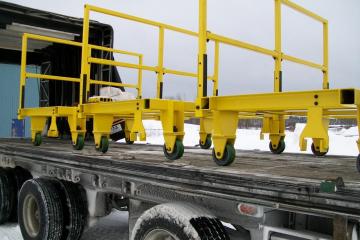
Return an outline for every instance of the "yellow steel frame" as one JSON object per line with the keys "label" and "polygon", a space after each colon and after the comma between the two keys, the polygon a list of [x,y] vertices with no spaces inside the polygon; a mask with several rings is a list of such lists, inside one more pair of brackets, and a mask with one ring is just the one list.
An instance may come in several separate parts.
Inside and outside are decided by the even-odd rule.
{"label": "yellow steel frame", "polygon": [[[308,122],[300,138],[300,150],[306,150],[306,138],[312,138],[316,149],[320,152],[326,152],[329,146],[328,131],[329,117],[348,118],[357,118],[360,124],[359,106],[360,92],[355,89],[345,89],[329,90],[328,67],[328,21],[288,0],[274,0],[275,6],[275,48],[272,50],[210,32],[207,28],[207,0],[199,0],[199,33],[166,24],[90,5],[85,5],[82,43],[29,34],[23,36],[21,73],[20,82],[19,119],[28,116],[32,116],[32,138],[43,128],[46,118],[50,117],[54,120],[59,116],[65,116],[71,119],[72,138],[77,139],[78,134],[83,134],[86,118],[94,118],[94,133],[96,146],[100,147],[102,137],[109,137],[111,126],[115,118],[121,118],[126,119],[126,137],[131,141],[145,139],[145,131],[142,123],[142,119],[159,119],[163,126],[166,151],[171,152],[175,150],[175,142],[184,138],[184,118],[195,114],[200,120],[200,142],[203,144],[211,134],[214,142],[214,153],[216,158],[222,159],[227,145],[233,145],[235,141],[235,135],[238,119],[243,118],[263,118],[262,134],[268,133],[273,147],[276,148],[285,136],[285,117],[294,115],[307,116]],[[219,96],[218,88],[220,56],[220,43],[249,50],[274,58],[274,93],[231,96]],[[143,54],[88,44],[91,11],[136,22],[158,28],[159,32],[158,51],[158,61],[157,66],[148,66],[143,63]],[[282,8],[283,4],[323,24],[323,64],[316,63],[283,53],[281,35]],[[54,42],[82,47],[81,73],[79,78],[74,78],[26,73],[26,58],[27,42],[29,38],[37,40]],[[59,107],[28,109],[24,109],[24,88],[27,78],[32,77],[60,81],[76,82],[80,84],[80,104],[76,107]],[[196,73],[164,68],[164,53],[165,31],[173,31],[198,38],[198,68]],[[282,63],[285,60],[321,70],[323,74],[322,90],[299,92],[282,92]],[[165,74],[170,74],[197,78],[197,100],[193,103],[162,99],[162,91]],[[90,79],[91,64],[115,66],[129,68],[138,70],[137,84],[116,83]],[[125,87],[137,89],[137,99],[118,102],[89,102],[90,84],[120,87]],[[151,71],[157,74],[157,90],[155,99],[142,99],[142,77],[143,71]],[[117,61],[92,57],[92,50],[103,51],[128,55],[138,57],[138,64]],[[213,41],[215,47],[214,76],[208,76],[207,67],[207,41]],[[207,83],[210,79],[214,84],[212,97],[207,97]],[[56,136],[57,128],[51,124],[49,135]],[[360,150],[360,139],[358,145]]]}
{"label": "yellow steel frame", "polygon": [[[199,22],[198,97],[196,101],[196,116],[202,120],[209,122],[207,127],[203,127],[207,131],[211,130],[214,143],[214,154],[217,159],[223,159],[226,144],[234,145],[235,135],[239,115],[253,114],[263,118],[262,135],[268,132],[273,148],[276,148],[285,136],[285,116],[294,115],[307,116],[308,122],[300,138],[300,150],[306,150],[306,138],[312,138],[316,149],[320,152],[327,152],[329,146],[328,129],[329,117],[345,118],[358,118],[359,124],[359,90],[351,89],[329,90],[328,67],[328,21],[312,12],[288,0],[274,0],[275,6],[275,49],[272,50],[210,32],[207,29],[207,0],[199,0]],[[218,47],[219,43],[245,49],[269,56],[275,59],[274,82],[274,93],[232,96],[218,96],[217,84],[214,90],[215,94],[211,97],[206,97],[204,89],[204,80],[207,76],[204,62],[207,52],[206,46],[209,40],[215,42],[216,49],[215,54],[215,72],[218,71],[219,57]],[[285,54],[282,50],[281,26],[282,4],[323,24],[323,63],[320,64]],[[323,74],[322,90],[316,91],[282,93],[282,60],[289,61],[321,70]],[[218,85],[218,73],[216,73],[216,81]],[[360,141],[357,142],[360,150]]]}

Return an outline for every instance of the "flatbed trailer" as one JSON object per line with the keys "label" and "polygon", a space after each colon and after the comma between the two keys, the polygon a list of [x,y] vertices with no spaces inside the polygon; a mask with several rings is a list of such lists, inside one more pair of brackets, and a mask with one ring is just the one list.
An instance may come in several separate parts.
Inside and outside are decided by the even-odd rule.
{"label": "flatbed trailer", "polygon": [[[79,185],[86,191],[88,211],[88,225],[92,224],[96,219],[107,215],[112,208],[129,211],[129,228],[130,234],[138,228],[136,222],[141,220],[148,209],[167,204],[174,204],[174,209],[179,205],[186,208],[195,209],[197,215],[220,220],[233,225],[237,231],[224,228],[230,235],[213,239],[228,239],[235,234],[231,239],[243,239],[244,234],[252,239],[299,239],[334,239],[358,239],[358,225],[360,218],[360,176],[353,167],[355,161],[353,157],[339,156],[316,157],[305,154],[286,154],[278,155],[257,151],[238,151],[236,163],[228,167],[218,167],[213,161],[209,161],[209,152],[195,147],[188,148],[182,160],[170,162],[163,157],[162,146],[112,143],[112,151],[105,154],[97,152],[89,143],[82,152],[70,149],[67,141],[46,139],[41,147],[34,148],[29,139],[0,139],[0,167],[5,168],[19,168],[29,171],[33,177],[57,179]],[[209,239],[201,235],[199,239]]]}

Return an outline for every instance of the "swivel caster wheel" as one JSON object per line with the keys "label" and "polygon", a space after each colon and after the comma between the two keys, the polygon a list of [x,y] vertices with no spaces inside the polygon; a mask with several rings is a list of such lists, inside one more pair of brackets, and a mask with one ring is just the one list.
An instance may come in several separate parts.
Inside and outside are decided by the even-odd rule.
{"label": "swivel caster wheel", "polygon": [[41,133],[36,133],[35,137],[33,142],[34,146],[40,146],[42,143],[42,137]]}
{"label": "swivel caster wheel", "polygon": [[325,156],[328,152],[328,150],[325,152],[320,152],[319,149],[316,148],[314,144],[315,143],[312,143],[311,147],[312,153],[315,155],[313,156],[321,157]]}
{"label": "swivel caster wheel", "polygon": [[183,156],[184,152],[184,146],[181,140],[177,139],[175,143],[174,148],[172,152],[169,152],[166,147],[166,144],[164,144],[163,149],[164,154],[167,159],[172,161],[180,159]]}
{"label": "swivel caster wheel", "polygon": [[211,135],[207,135],[205,142],[202,142],[200,139],[199,144],[201,149],[210,149],[211,145],[212,147],[212,142]]}
{"label": "swivel caster wheel", "polygon": [[125,138],[126,144],[130,145],[134,144],[134,141],[132,141],[128,138]]}
{"label": "swivel caster wheel", "polygon": [[214,148],[212,153],[213,159],[218,166],[227,166],[231,165],[234,161],[235,160],[236,152],[234,146],[231,144],[227,144],[224,151],[223,157],[221,158],[220,158],[217,156],[221,154],[215,152],[215,150]]}
{"label": "swivel caster wheel", "polygon": [[100,142],[100,146],[96,149],[99,151],[103,153],[106,153],[108,151],[109,145],[109,139],[107,137],[103,136],[102,135]]}
{"label": "swivel caster wheel", "polygon": [[74,144],[73,147],[76,151],[77,150],[82,150],[84,147],[84,136],[82,135],[78,135],[76,142],[75,146]]}
{"label": "swivel caster wheel", "polygon": [[274,148],[272,142],[269,143],[269,147],[270,151],[274,154],[282,154],[284,151],[286,147],[285,141],[283,139],[281,140],[280,141],[276,148]]}

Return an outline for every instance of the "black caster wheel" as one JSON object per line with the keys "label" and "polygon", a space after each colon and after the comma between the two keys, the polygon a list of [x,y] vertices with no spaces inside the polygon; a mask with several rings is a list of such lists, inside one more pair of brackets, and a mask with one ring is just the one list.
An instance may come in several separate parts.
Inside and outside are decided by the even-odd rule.
{"label": "black caster wheel", "polygon": [[205,142],[202,142],[200,139],[199,144],[201,148],[202,149],[210,149],[211,145],[212,147],[212,142],[211,135],[208,135],[206,138]]}
{"label": "black caster wheel", "polygon": [[227,144],[224,151],[223,157],[220,160],[218,157],[219,154],[215,152],[215,150],[214,148],[212,154],[213,158],[213,159],[218,166],[227,166],[231,165],[234,161],[235,160],[236,152],[234,146],[231,144]]}
{"label": "black caster wheel", "polygon": [[108,151],[109,145],[109,139],[107,137],[103,136],[102,136],[100,141],[100,145],[98,149],[97,147],[97,150],[103,153],[106,153]]}
{"label": "black caster wheel", "polygon": [[131,139],[125,138],[126,144],[130,145],[134,144],[134,141],[129,140]]}
{"label": "black caster wheel", "polygon": [[175,160],[179,159],[183,156],[184,152],[184,146],[181,140],[177,139],[175,143],[175,144],[174,148],[172,152],[168,152],[167,148],[166,150],[166,146],[164,143],[163,149],[165,157],[169,160]]}
{"label": "black caster wheel", "polygon": [[33,142],[34,146],[40,146],[42,143],[42,138],[41,133],[36,133],[35,138]]}
{"label": "black caster wheel", "polygon": [[328,152],[328,150],[325,152],[321,152],[317,149],[316,148],[314,144],[315,143],[312,143],[311,148],[312,152],[314,156],[321,157],[325,156]]}
{"label": "black caster wheel", "polygon": [[280,140],[279,145],[278,144],[277,148],[273,148],[272,142],[269,143],[269,147],[270,151],[274,154],[282,154],[284,151],[286,147],[285,141],[284,140]]}
{"label": "black caster wheel", "polygon": [[356,167],[358,172],[360,173],[360,155],[358,155],[356,163]]}
{"label": "black caster wheel", "polygon": [[73,147],[76,151],[77,150],[82,150],[84,147],[84,136],[82,135],[78,135],[76,142],[75,146],[74,144]]}

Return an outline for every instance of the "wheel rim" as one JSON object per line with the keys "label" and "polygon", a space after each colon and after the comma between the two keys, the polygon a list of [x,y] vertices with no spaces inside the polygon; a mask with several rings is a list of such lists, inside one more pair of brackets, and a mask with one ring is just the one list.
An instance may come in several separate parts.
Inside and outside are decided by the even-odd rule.
{"label": "wheel rim", "polygon": [[29,193],[24,200],[23,214],[23,218],[24,226],[27,232],[31,237],[35,237],[39,234],[40,228],[40,213],[38,204],[34,196],[30,194]]}
{"label": "wheel rim", "polygon": [[155,229],[151,231],[145,236],[144,240],[180,240],[177,236],[166,230],[162,229]]}

